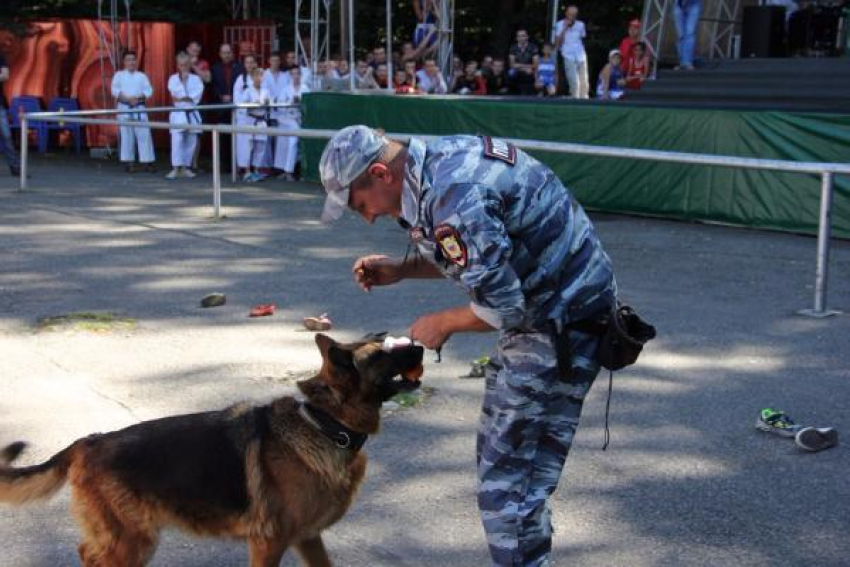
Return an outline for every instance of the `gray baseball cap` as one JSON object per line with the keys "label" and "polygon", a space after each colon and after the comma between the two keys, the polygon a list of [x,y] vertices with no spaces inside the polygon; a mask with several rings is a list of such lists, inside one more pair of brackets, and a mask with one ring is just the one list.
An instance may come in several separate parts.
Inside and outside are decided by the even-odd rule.
{"label": "gray baseball cap", "polygon": [[388,143],[387,138],[365,125],[348,126],[337,132],[327,144],[320,159],[319,170],[321,181],[327,193],[326,201],[321,218],[322,222],[330,222],[339,219],[348,205],[350,184],[365,171],[375,161],[379,159]]}

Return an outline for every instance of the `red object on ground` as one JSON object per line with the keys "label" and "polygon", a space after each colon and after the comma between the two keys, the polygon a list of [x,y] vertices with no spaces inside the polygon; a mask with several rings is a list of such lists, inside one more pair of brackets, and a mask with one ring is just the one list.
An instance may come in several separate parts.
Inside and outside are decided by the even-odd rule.
{"label": "red object on ground", "polygon": [[261,305],[258,305],[252,308],[249,315],[251,317],[261,317],[273,315],[275,311],[276,307],[274,304],[265,304]]}

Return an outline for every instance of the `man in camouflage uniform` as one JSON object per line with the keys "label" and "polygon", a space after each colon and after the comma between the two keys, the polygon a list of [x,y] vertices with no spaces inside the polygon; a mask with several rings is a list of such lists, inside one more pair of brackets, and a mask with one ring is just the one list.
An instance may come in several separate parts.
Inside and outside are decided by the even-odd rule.
{"label": "man in camouflage uniform", "polygon": [[[617,294],[611,265],[585,212],[549,168],[507,143],[486,137],[452,136],[428,143],[414,138],[405,147],[364,126],[354,126],[339,131],[327,145],[319,165],[322,182],[328,194],[322,219],[333,221],[349,206],[371,223],[382,214],[395,217],[426,260],[366,256],[355,261],[354,278],[366,291],[375,285],[388,285],[406,278],[447,277],[461,285],[470,295],[470,305],[422,316],[410,328],[410,336],[430,348],[439,348],[454,332],[499,330],[497,354],[488,370],[477,446],[478,502],[494,566],[548,566],[552,531],[547,499],[555,489],[578,424],[582,403],[598,372],[596,336],[570,328],[572,323],[607,313]],[[568,367],[559,372],[555,336],[569,344]]]}

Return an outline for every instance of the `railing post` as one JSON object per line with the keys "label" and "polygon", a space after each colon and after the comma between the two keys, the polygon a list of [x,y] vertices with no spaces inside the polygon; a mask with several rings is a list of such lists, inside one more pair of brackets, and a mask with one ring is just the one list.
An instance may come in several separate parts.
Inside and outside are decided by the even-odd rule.
{"label": "railing post", "polygon": [[[230,134],[231,146],[231,183],[236,183],[238,174],[237,169],[237,135],[232,133]],[[231,111],[231,126],[236,126],[236,121],[237,111],[233,108]]]}
{"label": "railing post", "polygon": [[213,188],[213,196],[214,218],[219,219],[221,215],[221,178],[220,155],[220,142],[219,131],[216,129],[211,132],[212,136],[212,149],[213,157],[212,166]]}
{"label": "railing post", "polygon": [[23,114],[20,121],[21,129],[20,178],[19,190],[23,191],[27,188],[28,168],[28,121],[27,116]]}
{"label": "railing post", "polygon": [[841,312],[826,309],[826,299],[828,283],[829,258],[831,231],[831,207],[833,191],[834,173],[827,171],[823,171],[822,179],[819,227],[817,245],[817,258],[816,277],[814,293],[814,304],[813,309],[800,310],[798,314],[818,318],[823,318],[838,314]]}

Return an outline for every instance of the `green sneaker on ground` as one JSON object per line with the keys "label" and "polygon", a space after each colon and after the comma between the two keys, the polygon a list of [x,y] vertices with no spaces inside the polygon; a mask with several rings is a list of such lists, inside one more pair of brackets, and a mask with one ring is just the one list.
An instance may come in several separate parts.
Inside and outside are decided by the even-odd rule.
{"label": "green sneaker on ground", "polygon": [[838,445],[838,432],[833,428],[825,428],[805,427],[798,432],[795,437],[795,443],[802,449],[813,452],[824,450]]}
{"label": "green sneaker on ground", "polygon": [[473,361],[472,360],[470,372],[467,374],[460,377],[462,378],[481,378],[485,377],[485,368],[490,361],[490,356],[483,356]]}
{"label": "green sneaker on ground", "polygon": [[789,416],[780,410],[776,410],[772,408],[763,408],[760,412],[755,425],[757,429],[784,437],[794,438],[801,427],[794,422]]}

